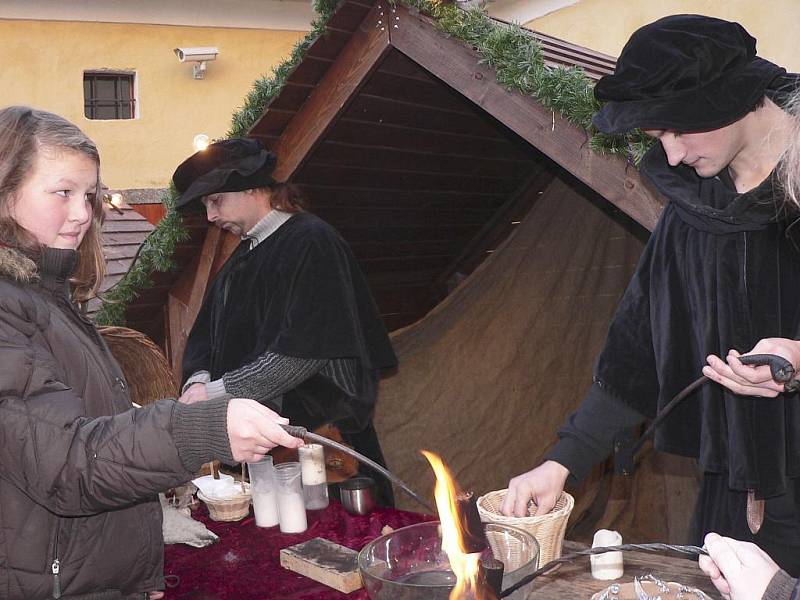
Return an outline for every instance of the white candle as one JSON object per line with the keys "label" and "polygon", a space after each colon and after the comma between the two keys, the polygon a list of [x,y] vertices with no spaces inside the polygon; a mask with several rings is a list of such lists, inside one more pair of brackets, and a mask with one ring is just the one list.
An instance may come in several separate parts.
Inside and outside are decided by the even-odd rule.
{"label": "white candle", "polygon": [[311,486],[326,483],[326,473],[323,447],[319,444],[309,444],[298,449],[301,468],[302,480],[303,485]]}
{"label": "white candle", "polygon": [[279,517],[276,494],[273,490],[265,492],[254,492],[252,496],[252,500],[255,516],[256,525],[259,527],[272,527],[279,524]]}
{"label": "white candle", "polygon": [[307,522],[305,504],[302,493],[292,491],[286,492],[280,489],[277,495],[278,510],[280,522],[280,531],[284,533],[299,533],[307,530]]}
{"label": "white candle", "polygon": [[[622,552],[618,551],[590,556],[592,576],[596,579],[603,580],[611,580],[619,578],[623,575],[623,559]],[[601,529],[596,532],[593,539],[592,548],[596,547],[617,546],[622,544],[622,536],[616,531]]]}

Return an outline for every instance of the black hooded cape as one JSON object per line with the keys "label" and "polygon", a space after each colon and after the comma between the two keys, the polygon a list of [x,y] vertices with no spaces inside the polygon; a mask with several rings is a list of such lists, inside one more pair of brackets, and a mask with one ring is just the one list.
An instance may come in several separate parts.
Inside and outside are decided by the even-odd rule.
{"label": "black hooded cape", "polygon": [[[660,143],[643,158],[641,170],[669,201],[643,252],[636,271],[620,303],[595,370],[595,383],[650,419],[683,388],[697,378],[708,354],[726,355],[730,347],[745,353],[764,337],[798,338],[800,322],[800,253],[791,217],[786,214],[783,198],[773,176],[752,191],[738,195],[726,176],[702,179],[688,166],[669,167]],[[737,396],[714,382],[704,385],[682,402],[655,432],[656,449],[697,458],[704,471],[727,474],[729,487],[736,490],[754,490],[765,498],[785,492],[787,478],[800,477],[800,397],[783,394],[774,399]]]}
{"label": "black hooded cape", "polygon": [[183,363],[184,380],[198,370],[208,370],[213,379],[253,361],[268,351],[288,356],[319,359],[352,358],[358,362],[358,395],[353,399],[326,377],[318,373],[285,394],[281,412],[293,422],[312,429],[323,423],[334,422],[345,432],[359,432],[370,422],[377,394],[379,370],[396,367],[397,361],[386,331],[363,276],[349,247],[331,226],[308,212],[294,215],[266,239],[250,251],[248,239],[238,247],[211,285],[187,342]]}

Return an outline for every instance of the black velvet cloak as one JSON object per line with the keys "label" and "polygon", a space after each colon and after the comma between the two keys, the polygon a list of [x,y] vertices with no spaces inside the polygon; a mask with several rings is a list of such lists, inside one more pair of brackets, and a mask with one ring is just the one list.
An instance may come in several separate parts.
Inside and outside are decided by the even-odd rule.
{"label": "black velvet cloak", "polygon": [[[770,337],[798,338],[800,321],[800,258],[797,243],[798,227],[789,228],[793,218],[786,215],[783,199],[772,177],[750,192],[739,195],[725,177],[702,179],[687,165],[669,168],[660,143],[645,156],[640,169],[669,201],[643,252],[636,271],[619,306],[595,370],[595,383],[648,418],[654,417],[674,395],[699,376],[707,354],[725,356],[730,348],[748,352],[760,338]],[[775,399],[737,396],[713,381],[701,387],[681,403],[656,431],[655,446],[659,450],[697,458],[705,471],[727,474],[730,488],[740,490],[754,489],[765,497],[784,493],[787,478],[800,477],[800,397],[784,394]]]}
{"label": "black velvet cloak", "polygon": [[358,393],[356,398],[350,397],[320,372],[284,395],[281,412],[293,422],[311,429],[323,423],[334,422],[344,431],[360,431],[369,423],[376,399],[379,370],[396,366],[397,361],[384,326],[362,273],[348,245],[330,225],[308,212],[295,215],[251,251],[247,240],[240,245],[214,280],[188,339],[183,362],[184,380],[198,370],[208,370],[213,380],[252,361],[268,351],[288,356],[319,359],[354,358],[358,364]]}

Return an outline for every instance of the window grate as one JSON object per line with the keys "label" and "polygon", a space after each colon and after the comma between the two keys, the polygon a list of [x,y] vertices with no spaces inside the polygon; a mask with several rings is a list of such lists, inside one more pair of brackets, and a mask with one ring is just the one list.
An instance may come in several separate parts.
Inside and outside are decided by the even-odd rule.
{"label": "window grate", "polygon": [[134,74],[130,73],[84,72],[84,112],[87,119],[99,120],[134,119],[136,102],[134,95]]}

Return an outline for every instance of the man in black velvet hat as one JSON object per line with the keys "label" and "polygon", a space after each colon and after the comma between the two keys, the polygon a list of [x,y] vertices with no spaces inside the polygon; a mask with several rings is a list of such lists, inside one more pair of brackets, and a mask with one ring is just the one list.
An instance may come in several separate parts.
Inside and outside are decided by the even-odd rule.
{"label": "man in black velvet hat", "polygon": [[[668,200],[612,322],[586,398],[559,432],[559,441],[542,465],[511,480],[502,512],[521,516],[532,497],[542,513],[550,509],[568,478],[582,479],[594,464],[610,454],[618,433],[656,415],[673,396],[698,377],[708,355],[726,354],[730,348],[748,350],[762,337],[796,337],[800,323],[800,254],[787,229],[791,221],[773,172],[787,144],[792,117],[781,107],[800,79],[756,55],[755,40],[739,24],[697,15],[675,15],[637,29],[623,49],[614,73],[599,80],[594,95],[606,103],[593,120],[602,132],[615,133],[640,128],[659,141],[644,157],[639,169]],[[696,544],[710,531],[756,542],[790,573],[800,574],[800,403],[795,396],[771,400],[743,397],[713,383],[698,388],[655,430],[655,449],[697,458],[704,474],[690,534]]]}
{"label": "man in black velvet hat", "polygon": [[[172,179],[180,195],[176,205],[179,210],[204,209],[210,223],[241,237],[242,241],[212,283],[188,338],[183,361],[183,391],[180,401],[188,403],[226,396],[251,397],[277,410],[295,424],[311,429],[333,424],[348,444],[379,463],[385,464],[372,421],[380,370],[396,367],[396,359],[387,334],[362,273],[347,244],[331,226],[305,210],[295,187],[272,179],[276,157],[255,140],[235,139],[216,143],[190,157],[177,168]],[[380,480],[379,493],[384,504],[392,504],[391,485]]]}

